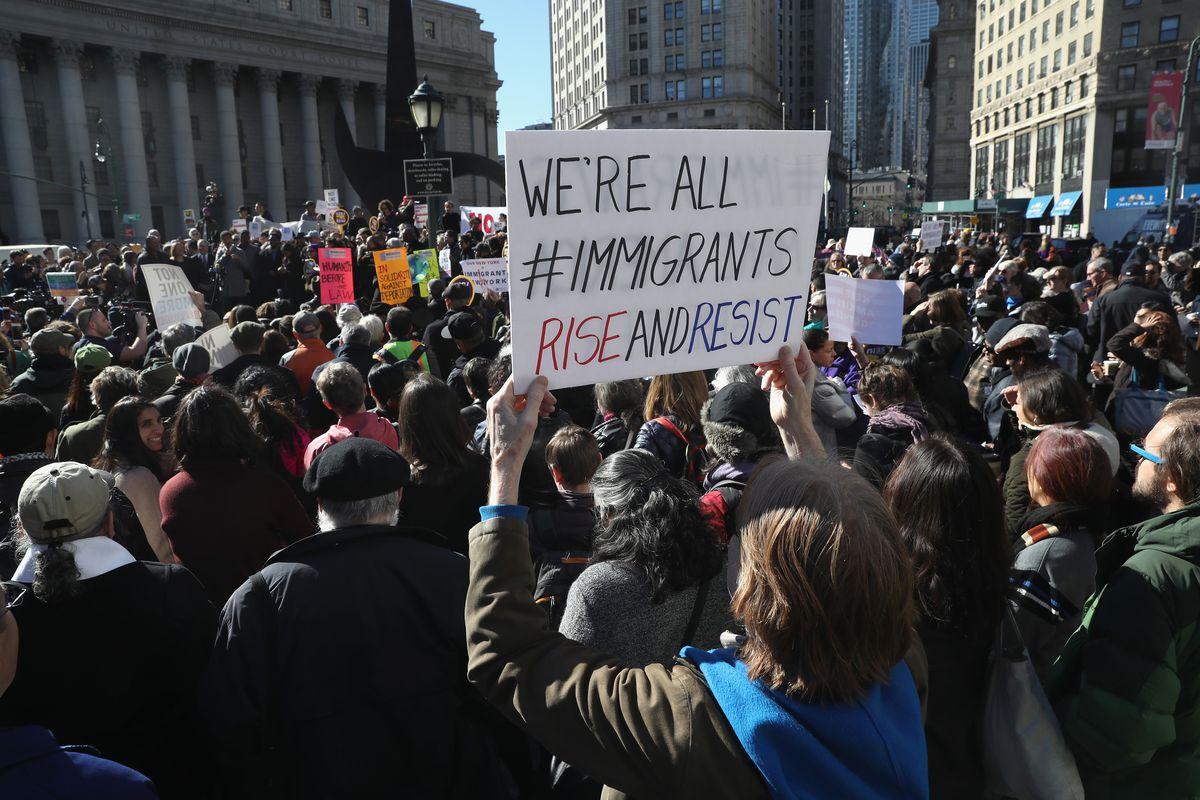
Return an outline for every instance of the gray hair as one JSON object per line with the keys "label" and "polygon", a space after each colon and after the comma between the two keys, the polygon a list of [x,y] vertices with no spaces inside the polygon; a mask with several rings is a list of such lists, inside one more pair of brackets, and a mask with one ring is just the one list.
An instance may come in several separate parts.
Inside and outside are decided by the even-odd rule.
{"label": "gray hair", "polygon": [[366,325],[356,322],[346,323],[341,329],[340,337],[343,344],[370,344],[372,337],[371,332]]}
{"label": "gray hair", "polygon": [[759,387],[761,381],[755,373],[755,367],[751,365],[736,365],[718,368],[712,382],[713,391],[718,391],[728,385],[736,383],[744,383]]}
{"label": "gray hair", "polygon": [[321,397],[336,414],[345,415],[355,413],[362,408],[365,398],[365,384],[361,374],[353,365],[343,362],[333,362],[323,369],[316,382]]}
{"label": "gray hair", "polygon": [[195,328],[185,323],[176,323],[163,330],[161,334],[162,347],[166,355],[170,357],[176,349],[185,344],[195,342]]}
{"label": "gray hair", "polygon": [[128,396],[136,395],[139,391],[137,373],[127,367],[109,366],[100,371],[92,380],[89,389],[93,405],[102,413],[106,414],[118,400]]}
{"label": "gray hair", "polygon": [[368,330],[370,334],[370,343],[377,347],[383,344],[385,337],[385,328],[383,320],[375,314],[367,314],[362,319],[359,324]]}
{"label": "gray hair", "polygon": [[387,494],[365,499],[346,501],[335,501],[322,498],[319,502],[318,515],[319,530],[323,532],[346,527],[371,524],[395,525],[399,520],[399,495],[393,492]]}

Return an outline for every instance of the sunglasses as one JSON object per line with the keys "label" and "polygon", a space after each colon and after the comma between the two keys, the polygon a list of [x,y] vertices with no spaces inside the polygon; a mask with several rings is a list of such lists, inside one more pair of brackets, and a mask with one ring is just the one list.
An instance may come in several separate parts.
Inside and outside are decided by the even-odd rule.
{"label": "sunglasses", "polygon": [[1160,465],[1164,462],[1161,457],[1152,453],[1136,443],[1131,443],[1129,446],[1130,451],[1137,455],[1138,457],[1156,465]]}

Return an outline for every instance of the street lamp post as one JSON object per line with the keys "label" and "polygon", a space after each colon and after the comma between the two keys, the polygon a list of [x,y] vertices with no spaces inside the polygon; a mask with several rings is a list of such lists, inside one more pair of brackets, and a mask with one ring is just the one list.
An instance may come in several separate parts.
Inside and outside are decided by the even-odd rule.
{"label": "street lamp post", "polygon": [[88,231],[88,239],[91,239],[91,218],[88,214],[88,168],[84,167],[83,158],[79,159],[79,193],[83,198],[83,223]]}
{"label": "street lamp post", "polygon": [[[428,82],[428,76],[424,75],[421,83],[408,98],[410,110],[421,139],[425,159],[434,158],[436,133],[440,124],[444,105],[443,96]],[[438,217],[435,202],[438,198],[434,196],[427,196],[429,242],[430,246],[436,248],[437,221]]]}
{"label": "street lamp post", "polygon": [[106,165],[109,177],[109,182],[112,188],[113,227],[114,239],[121,222],[119,212],[119,206],[117,184],[112,149],[108,141],[107,129],[103,117],[97,119],[96,130],[96,140],[94,150],[94,158],[99,165]]}
{"label": "street lamp post", "polygon": [[1166,227],[1164,231],[1164,239],[1169,242],[1174,242],[1174,235],[1172,231],[1174,220],[1175,193],[1178,176],[1180,151],[1186,148],[1187,134],[1191,125],[1188,112],[1189,89],[1193,72],[1196,68],[1197,50],[1200,46],[1200,34],[1193,39],[1189,45],[1182,89],[1177,140],[1172,150],[1170,176],[1167,191],[1167,210]]}

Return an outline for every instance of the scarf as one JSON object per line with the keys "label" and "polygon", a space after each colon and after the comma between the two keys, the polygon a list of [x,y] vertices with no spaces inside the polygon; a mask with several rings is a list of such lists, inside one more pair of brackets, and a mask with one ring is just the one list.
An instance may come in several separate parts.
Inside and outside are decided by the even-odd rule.
{"label": "scarf", "polygon": [[891,406],[871,417],[868,423],[868,432],[879,432],[879,428],[909,429],[914,444],[925,440],[928,436],[928,430],[925,422],[926,414],[924,409],[919,402],[911,401]]}

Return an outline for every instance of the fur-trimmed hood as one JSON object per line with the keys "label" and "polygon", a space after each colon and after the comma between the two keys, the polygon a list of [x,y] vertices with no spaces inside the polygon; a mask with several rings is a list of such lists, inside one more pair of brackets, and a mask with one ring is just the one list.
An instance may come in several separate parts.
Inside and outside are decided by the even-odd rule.
{"label": "fur-trimmed hood", "polygon": [[719,459],[725,462],[756,462],[765,454],[782,451],[782,443],[777,430],[773,425],[769,426],[769,435],[761,441],[756,435],[735,424],[714,422],[710,418],[711,400],[704,404],[701,415],[704,434],[710,451]]}

